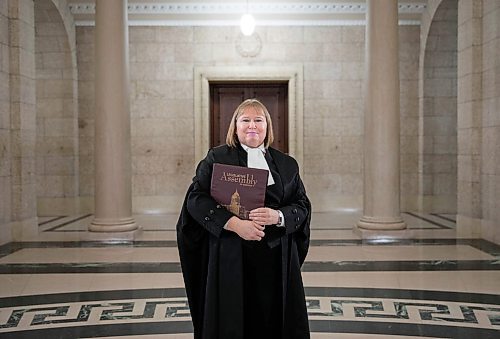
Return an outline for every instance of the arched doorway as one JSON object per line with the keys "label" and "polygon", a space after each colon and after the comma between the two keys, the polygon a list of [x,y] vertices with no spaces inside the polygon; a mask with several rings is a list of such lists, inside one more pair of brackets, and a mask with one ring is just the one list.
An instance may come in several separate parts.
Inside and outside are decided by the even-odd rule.
{"label": "arched doorway", "polygon": [[35,67],[36,89],[36,166],[38,215],[57,215],[71,213],[75,213],[75,200],[78,195],[78,134],[76,100],[75,58],[71,49],[67,31],[59,10],[51,0],[38,0],[34,2],[35,25]]}
{"label": "arched doorway", "polygon": [[443,0],[437,9],[431,23],[425,47],[423,77],[423,92],[421,124],[421,169],[421,208],[424,212],[433,213],[456,213],[457,205],[457,12],[457,2],[453,0]]}

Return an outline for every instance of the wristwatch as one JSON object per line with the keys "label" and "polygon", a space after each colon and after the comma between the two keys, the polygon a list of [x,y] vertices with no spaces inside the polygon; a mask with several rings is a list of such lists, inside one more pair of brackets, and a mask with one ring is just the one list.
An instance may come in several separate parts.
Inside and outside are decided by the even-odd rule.
{"label": "wristwatch", "polygon": [[283,221],[283,219],[282,212],[278,210],[278,220],[277,225],[280,226],[282,225]]}

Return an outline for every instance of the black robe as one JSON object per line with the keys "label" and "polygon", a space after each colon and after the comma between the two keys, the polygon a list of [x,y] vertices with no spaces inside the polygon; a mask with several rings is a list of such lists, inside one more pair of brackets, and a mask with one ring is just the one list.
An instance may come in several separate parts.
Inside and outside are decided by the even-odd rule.
{"label": "black robe", "polygon": [[[246,152],[240,147],[230,147],[223,145],[210,150],[205,159],[199,163],[193,182],[188,189],[177,225],[177,238],[181,265],[194,328],[194,339],[239,339],[244,337],[242,244],[242,240],[237,234],[223,229],[224,225],[233,215],[209,196],[213,162],[241,166],[246,164]],[[283,186],[283,195],[278,208],[282,211],[285,221],[285,229],[280,232],[274,232],[272,237],[265,236],[261,241],[267,241],[270,247],[281,245],[282,295],[282,338],[310,338],[304,292],[300,269],[305,259],[309,246],[311,206],[300,177],[297,162],[291,157],[271,147],[267,150],[272,157]]]}

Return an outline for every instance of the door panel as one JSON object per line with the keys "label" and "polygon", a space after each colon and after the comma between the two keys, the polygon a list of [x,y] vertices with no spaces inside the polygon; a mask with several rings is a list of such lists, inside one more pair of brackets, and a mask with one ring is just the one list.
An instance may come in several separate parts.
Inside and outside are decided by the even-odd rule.
{"label": "door panel", "polygon": [[288,84],[285,82],[275,82],[254,83],[240,82],[230,83],[226,82],[222,83],[211,83],[210,84],[210,115],[211,121],[210,146],[213,147],[225,143],[227,131],[232,116],[234,111],[241,102],[250,98],[255,98],[259,100],[267,107],[273,122],[274,141],[272,146],[286,153],[288,152]]}

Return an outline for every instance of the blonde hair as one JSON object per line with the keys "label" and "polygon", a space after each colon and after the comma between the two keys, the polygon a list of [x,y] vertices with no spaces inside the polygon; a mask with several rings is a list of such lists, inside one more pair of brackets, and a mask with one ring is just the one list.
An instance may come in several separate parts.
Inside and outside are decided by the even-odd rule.
{"label": "blonde hair", "polygon": [[271,117],[266,107],[259,100],[255,99],[247,99],[238,106],[233,114],[228,130],[226,138],[226,144],[231,147],[236,147],[239,142],[237,135],[237,129],[236,124],[237,120],[249,106],[254,109],[263,113],[266,119],[267,127],[266,136],[264,140],[264,147],[266,148],[270,146],[274,140],[273,130]]}

